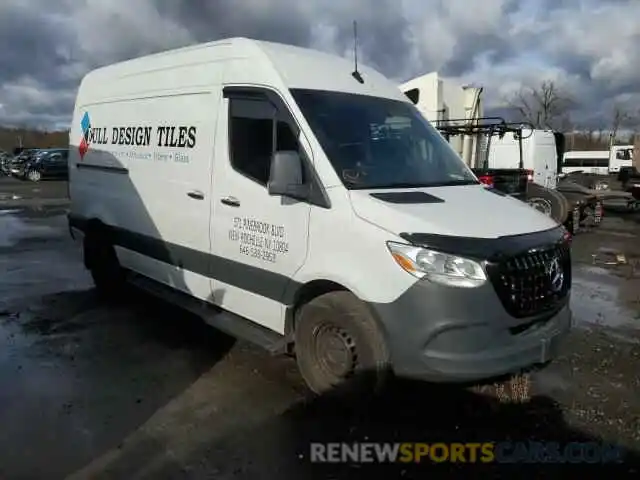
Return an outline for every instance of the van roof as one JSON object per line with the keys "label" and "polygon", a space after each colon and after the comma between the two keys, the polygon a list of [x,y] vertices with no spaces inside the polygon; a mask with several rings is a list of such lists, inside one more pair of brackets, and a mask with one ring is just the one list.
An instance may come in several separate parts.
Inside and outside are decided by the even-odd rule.
{"label": "van roof", "polygon": [[[178,68],[197,70],[197,75],[172,75],[175,88],[184,87],[189,83],[202,87],[204,82],[211,86],[221,83],[213,80],[214,75],[206,71],[207,67],[223,61],[250,61],[254,66],[243,78],[225,77],[223,83],[267,85],[285,88],[301,88],[338,91],[391,98],[408,102],[396,84],[374,69],[360,64],[358,68],[364,80],[363,85],[351,76],[355,66],[352,60],[312,49],[239,37],[227,39],[184,47],[141,57],[99,68],[87,74],[81,84],[79,96],[91,86],[99,84],[99,97],[105,98],[130,93],[142,83],[147,90],[150,84],[157,85],[156,81],[150,82],[150,75],[163,74],[162,85],[168,85],[167,71]],[[141,82],[132,82],[136,76]]]}

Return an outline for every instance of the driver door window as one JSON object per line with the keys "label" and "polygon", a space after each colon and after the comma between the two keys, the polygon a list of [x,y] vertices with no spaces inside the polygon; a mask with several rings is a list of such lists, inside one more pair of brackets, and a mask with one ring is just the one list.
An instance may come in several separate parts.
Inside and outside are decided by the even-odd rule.
{"label": "driver door window", "polygon": [[279,118],[278,111],[269,101],[260,99],[230,98],[230,159],[232,167],[238,172],[262,185],[266,186],[269,178],[271,160],[275,151],[291,150],[300,151],[299,143],[288,123]]}

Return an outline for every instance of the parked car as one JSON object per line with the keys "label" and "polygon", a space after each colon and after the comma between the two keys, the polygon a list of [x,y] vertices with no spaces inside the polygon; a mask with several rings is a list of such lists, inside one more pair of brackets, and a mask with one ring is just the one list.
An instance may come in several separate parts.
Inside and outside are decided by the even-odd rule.
{"label": "parked car", "polygon": [[21,178],[36,182],[44,178],[68,179],[68,149],[47,149],[41,150],[29,157],[22,165],[19,176]]}
{"label": "parked car", "polygon": [[37,149],[23,149],[20,153],[16,155],[10,160],[8,168],[9,174],[15,176],[20,177],[25,163],[39,150]]}
{"label": "parked car", "polygon": [[10,175],[9,168],[9,163],[11,159],[11,155],[6,152],[2,151],[0,151],[0,176],[6,175]]}

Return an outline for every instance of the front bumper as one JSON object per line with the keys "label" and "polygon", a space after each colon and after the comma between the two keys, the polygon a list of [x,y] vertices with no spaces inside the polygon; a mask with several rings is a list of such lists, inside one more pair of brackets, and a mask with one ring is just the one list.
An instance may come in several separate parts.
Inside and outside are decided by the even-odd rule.
{"label": "front bumper", "polygon": [[555,311],[540,316],[523,319],[515,319],[507,313],[489,282],[481,287],[472,289],[447,287],[426,281],[419,281],[393,303],[371,305],[385,332],[391,355],[392,366],[397,376],[437,382],[476,382],[516,373],[547,363],[556,356],[562,340],[571,329],[572,321],[568,295]]}

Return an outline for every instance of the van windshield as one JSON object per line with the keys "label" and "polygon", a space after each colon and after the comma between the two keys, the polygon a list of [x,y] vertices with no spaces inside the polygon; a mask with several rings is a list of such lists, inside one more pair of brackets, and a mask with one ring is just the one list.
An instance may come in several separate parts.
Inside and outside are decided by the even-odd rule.
{"label": "van windshield", "polygon": [[291,89],[292,94],[337,173],[348,189],[409,188],[477,184],[478,180],[441,135],[422,116],[410,103],[383,98],[338,92],[298,89]]}

